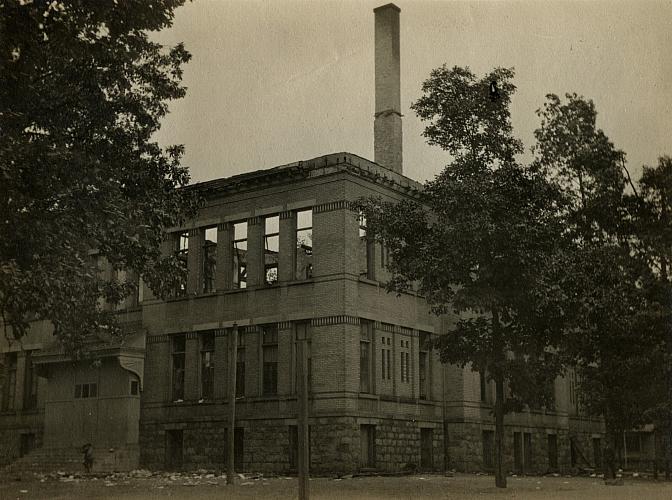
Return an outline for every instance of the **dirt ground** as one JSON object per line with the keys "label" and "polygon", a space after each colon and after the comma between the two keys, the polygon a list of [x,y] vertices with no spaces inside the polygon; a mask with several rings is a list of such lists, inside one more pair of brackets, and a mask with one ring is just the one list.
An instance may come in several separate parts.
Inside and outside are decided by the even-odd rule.
{"label": "dirt ground", "polygon": [[[316,478],[310,480],[310,499],[358,499],[377,500],[422,498],[427,499],[541,499],[672,500],[672,483],[638,479],[625,479],[623,486],[605,486],[599,478],[567,477],[509,477],[507,490],[495,489],[493,476],[462,474],[455,474],[452,478],[441,475],[418,475],[398,477],[371,477],[340,479]],[[226,486],[224,477],[213,474],[162,474],[143,477],[121,475],[93,478],[43,476],[19,481],[4,479],[0,486],[0,499],[116,499],[160,499],[164,498],[187,499],[297,499],[297,478],[277,477],[272,478],[256,477],[238,478],[236,486]]]}

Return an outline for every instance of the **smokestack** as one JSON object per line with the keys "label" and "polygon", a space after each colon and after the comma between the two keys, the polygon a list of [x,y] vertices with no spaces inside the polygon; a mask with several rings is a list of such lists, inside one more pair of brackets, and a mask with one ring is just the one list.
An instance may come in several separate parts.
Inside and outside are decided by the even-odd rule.
{"label": "smokestack", "polygon": [[379,164],[398,173],[402,173],[402,128],[400,98],[400,23],[399,18],[400,8],[391,3],[374,9],[375,21],[375,109],[374,132],[374,161]]}

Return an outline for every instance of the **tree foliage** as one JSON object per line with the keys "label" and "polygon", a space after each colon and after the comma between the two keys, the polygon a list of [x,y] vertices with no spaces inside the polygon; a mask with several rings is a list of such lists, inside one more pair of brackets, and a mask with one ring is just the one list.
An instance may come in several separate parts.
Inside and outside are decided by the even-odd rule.
{"label": "tree foliage", "polygon": [[152,139],[171,100],[183,98],[182,67],[191,57],[181,44],[169,49],[151,40],[148,33],[171,26],[174,11],[184,0],[158,0],[151,2],[124,2],[113,0],[59,0],[55,1],[6,0],[0,3],[0,305],[3,321],[18,339],[27,332],[27,318],[50,320],[63,345],[76,352],[84,335],[104,331],[119,333],[113,314],[100,306],[99,297],[116,304],[136,288],[135,281],[102,279],[90,254],[95,249],[118,270],[123,268],[142,278],[160,295],[165,295],[182,271],[177,260],[162,257],[159,249],[166,228],[180,224],[193,210],[197,200],[180,188],[188,183],[188,169],[179,162],[184,150],[179,145],[163,150]]}
{"label": "tree foliage", "polygon": [[[513,137],[508,106],[514,89],[512,69],[497,69],[480,80],[466,68],[444,68],[433,71],[423,86],[423,96],[412,106],[423,120],[430,122],[424,133],[429,143],[440,145],[455,158],[436,178],[426,184],[421,201],[388,202],[372,199],[361,205],[371,232],[390,250],[392,278],[388,284],[390,290],[401,292],[415,285],[436,314],[457,313],[453,326],[438,339],[442,361],[474,368],[495,381],[496,458],[497,486],[506,486],[501,457],[504,412],[523,403],[534,404],[541,394],[536,388],[553,380],[562,366],[551,347],[559,341],[563,313],[552,299],[558,288],[550,288],[539,271],[546,267],[562,239],[563,223],[559,215],[558,189],[546,180],[541,170],[523,167],[514,158],[522,149],[520,141]],[[500,97],[492,99],[488,91],[493,80],[497,83]],[[504,392],[505,380],[509,388],[508,399]]]}

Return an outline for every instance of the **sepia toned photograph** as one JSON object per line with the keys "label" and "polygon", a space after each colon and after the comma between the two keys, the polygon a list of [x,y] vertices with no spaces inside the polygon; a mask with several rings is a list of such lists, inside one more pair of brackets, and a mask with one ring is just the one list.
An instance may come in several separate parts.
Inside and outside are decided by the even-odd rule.
{"label": "sepia toned photograph", "polygon": [[505,499],[672,499],[672,4],[667,0],[244,0],[0,0],[0,499]]}

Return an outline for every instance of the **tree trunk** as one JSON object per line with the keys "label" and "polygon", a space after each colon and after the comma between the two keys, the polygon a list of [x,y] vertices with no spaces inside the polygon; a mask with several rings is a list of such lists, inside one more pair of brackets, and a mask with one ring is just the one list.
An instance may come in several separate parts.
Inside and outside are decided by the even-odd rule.
{"label": "tree trunk", "polygon": [[494,375],[496,390],[496,397],[494,410],[495,418],[495,473],[496,487],[501,488],[506,488],[507,484],[506,475],[503,466],[503,449],[504,427],[504,381],[500,370]]}
{"label": "tree trunk", "polygon": [[618,434],[607,428],[605,439],[605,443],[603,455],[603,470],[605,482],[616,480],[616,440]]}
{"label": "tree trunk", "polygon": [[504,404],[505,400],[504,389],[504,377],[502,369],[505,355],[502,340],[499,321],[499,316],[497,308],[493,308],[492,313],[492,328],[493,346],[496,362],[492,370],[496,391],[496,396],[494,408],[495,424],[495,473],[496,487],[501,488],[506,488],[507,484],[506,477],[503,466],[504,413]]}

